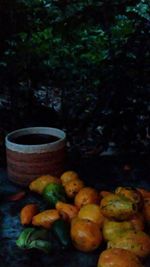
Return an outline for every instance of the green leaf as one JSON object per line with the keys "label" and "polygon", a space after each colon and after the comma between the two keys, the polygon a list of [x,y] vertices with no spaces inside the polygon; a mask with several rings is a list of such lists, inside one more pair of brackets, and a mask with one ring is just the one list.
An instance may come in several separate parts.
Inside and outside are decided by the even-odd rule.
{"label": "green leaf", "polygon": [[60,242],[62,246],[62,247],[66,248],[67,246],[68,248],[71,243],[70,232],[70,225],[63,220],[62,219],[58,219],[60,220],[55,221],[52,226],[52,230]]}
{"label": "green leaf", "polygon": [[17,246],[21,248],[26,248],[26,247],[31,236],[35,230],[35,228],[27,228],[23,230],[18,238],[16,242]]}
{"label": "green leaf", "polygon": [[52,247],[50,242],[48,241],[38,240],[38,239],[33,241],[28,245],[28,249],[32,249],[34,248],[42,251],[46,253],[49,253],[50,252]]}
{"label": "green leaf", "polygon": [[34,229],[34,230],[30,236],[29,237],[28,242],[31,242],[32,240],[41,239],[45,239],[43,240],[47,239],[48,235],[48,231],[45,229]]}
{"label": "green leaf", "polygon": [[48,237],[48,231],[44,229],[28,228],[27,228],[23,230],[20,235],[16,242],[17,246],[21,248],[26,249],[30,248],[30,246],[31,242],[32,242],[39,239],[42,240],[46,240]]}
{"label": "green leaf", "polygon": [[136,6],[133,6],[127,7],[126,11],[129,12],[135,13],[147,20],[150,21],[150,2],[148,2],[144,0],[140,1]]}

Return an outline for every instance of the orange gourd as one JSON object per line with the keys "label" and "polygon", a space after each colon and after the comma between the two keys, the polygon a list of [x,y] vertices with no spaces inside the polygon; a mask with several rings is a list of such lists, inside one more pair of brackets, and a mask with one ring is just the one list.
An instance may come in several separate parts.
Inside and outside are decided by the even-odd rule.
{"label": "orange gourd", "polygon": [[20,214],[20,218],[22,226],[23,225],[29,225],[32,221],[33,216],[35,216],[38,212],[38,208],[37,204],[28,204],[22,208]]}
{"label": "orange gourd", "polygon": [[139,191],[143,197],[144,198],[150,198],[150,191],[143,188],[137,188],[137,191]]}
{"label": "orange gourd", "polygon": [[150,226],[150,198],[144,198],[143,215],[144,214],[145,221],[148,226]]}
{"label": "orange gourd", "polygon": [[130,219],[130,223],[131,222],[136,232],[137,231],[143,231],[145,227],[145,221],[144,217],[142,213],[136,213],[138,214],[134,214]]}
{"label": "orange gourd", "polygon": [[42,176],[41,176],[34,180],[30,183],[29,188],[30,190],[40,194],[42,194],[44,189],[49,183],[53,183],[60,184],[61,182],[59,178],[49,175],[44,175]]}
{"label": "orange gourd", "polygon": [[124,235],[128,231],[134,231],[134,228],[131,222],[127,221],[120,222],[108,220],[105,220],[103,224],[103,228],[102,231],[104,239],[107,241],[113,240]]}
{"label": "orange gourd", "polygon": [[72,180],[68,182],[64,185],[64,187],[66,194],[69,198],[74,198],[79,191],[84,187],[84,183],[83,181],[79,179],[74,179],[76,180]]}
{"label": "orange gourd", "polygon": [[121,248],[126,249],[134,253],[135,253],[135,255],[141,258],[145,258],[150,255],[150,239],[149,235],[144,232],[140,231],[137,232],[129,231],[122,236],[113,240],[108,242],[108,248]]}
{"label": "orange gourd", "polygon": [[67,171],[65,171],[60,177],[60,179],[62,183],[62,185],[64,185],[68,182],[74,180],[79,179],[79,177],[78,173],[74,172],[76,171],[69,170]]}
{"label": "orange gourd", "polygon": [[143,204],[143,199],[142,195],[138,190],[130,188],[124,187],[117,187],[115,191],[115,194],[120,195],[120,196],[128,198],[130,200],[141,208]]}
{"label": "orange gourd", "polygon": [[71,224],[71,238],[74,246],[79,250],[85,252],[89,252],[94,250],[99,247],[102,241],[102,235],[98,225],[95,223],[86,219],[74,218]]}
{"label": "orange gourd", "polygon": [[142,263],[140,261],[136,256],[135,254],[127,250],[119,248],[114,248],[112,249],[108,249],[103,251],[100,255],[98,261],[97,267],[143,267]]}
{"label": "orange gourd", "polygon": [[54,222],[59,219],[60,219],[60,217],[59,212],[55,209],[49,209],[51,210],[46,210],[40,213],[39,213],[32,218],[32,224],[35,226],[39,226],[43,227],[47,229],[50,229],[53,223]]}
{"label": "orange gourd", "polygon": [[128,220],[133,214],[137,213],[138,207],[138,206],[129,199],[123,196],[122,196],[115,194],[110,194],[102,198],[100,205],[102,214],[106,217],[110,219],[118,220],[122,221],[123,220]]}
{"label": "orange gourd", "polygon": [[85,187],[83,188],[76,194],[74,202],[76,206],[78,206],[80,208],[84,205],[92,203],[95,204],[99,204],[100,200],[100,198],[98,194],[97,190],[91,187]]}
{"label": "orange gourd", "polygon": [[112,192],[104,190],[102,190],[101,192],[100,190],[99,196],[100,194],[100,198],[102,198],[112,193]]}
{"label": "orange gourd", "polygon": [[68,217],[69,221],[73,219],[73,218],[77,216],[78,212],[78,208],[74,205],[59,201],[56,204],[56,208],[60,215],[61,217],[62,215],[63,219],[66,214],[66,220]]}
{"label": "orange gourd", "polygon": [[94,222],[95,223],[101,228],[103,224],[104,220],[104,217],[101,212],[99,205],[95,204],[87,204],[83,206],[82,206],[78,214],[78,217],[82,219],[87,219]]}

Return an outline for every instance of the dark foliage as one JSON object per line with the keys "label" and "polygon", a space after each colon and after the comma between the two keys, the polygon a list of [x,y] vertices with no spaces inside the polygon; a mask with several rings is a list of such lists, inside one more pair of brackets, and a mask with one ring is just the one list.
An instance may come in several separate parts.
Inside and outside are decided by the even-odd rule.
{"label": "dark foliage", "polygon": [[[66,128],[71,146],[75,146],[79,150],[90,153],[100,153],[111,146],[122,151],[148,152],[150,137],[149,126],[150,105],[149,107],[150,83],[150,4],[148,0],[132,1],[128,0],[114,1],[107,0],[103,1],[93,0],[72,1],[68,0],[16,0],[12,1],[0,0],[0,24],[3,25],[0,34],[1,45],[0,50],[0,80],[2,92],[7,91],[11,101],[12,127],[18,127],[28,122],[28,112],[32,110],[34,125],[37,116],[33,105],[35,97],[35,91],[43,84],[52,93],[53,88],[58,87],[61,92],[61,115],[57,121],[57,126]],[[42,113],[38,123],[42,123]],[[53,118],[56,116],[52,113]]]}

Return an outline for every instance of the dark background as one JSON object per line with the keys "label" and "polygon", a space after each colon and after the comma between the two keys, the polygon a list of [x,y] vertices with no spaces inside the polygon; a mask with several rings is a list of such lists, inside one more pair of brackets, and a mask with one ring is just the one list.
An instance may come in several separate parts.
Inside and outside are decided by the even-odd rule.
{"label": "dark background", "polygon": [[150,122],[149,118],[150,112],[150,6],[149,0],[135,1],[124,0],[104,1],[91,0],[87,1],[65,0],[58,1],[50,0],[35,0],[31,1],[19,0],[0,0],[0,121],[1,159],[4,154],[4,137],[9,131],[28,126],[52,126],[61,128],[66,131],[68,140],[68,148],[71,153],[83,157],[88,157],[117,154],[128,154],[141,155],[149,154],[150,149]]}

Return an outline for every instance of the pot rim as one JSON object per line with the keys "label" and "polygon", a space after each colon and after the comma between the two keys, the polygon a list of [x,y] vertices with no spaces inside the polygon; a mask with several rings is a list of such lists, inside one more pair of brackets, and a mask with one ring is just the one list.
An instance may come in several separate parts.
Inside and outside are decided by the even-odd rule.
{"label": "pot rim", "polygon": [[[6,149],[14,151],[21,153],[36,153],[49,152],[56,151],[64,147],[65,145],[66,138],[66,134],[64,131],[57,128],[47,127],[25,127],[27,128],[22,128],[11,132],[6,135],[5,139],[5,143]],[[55,136],[59,138],[59,140],[49,143],[43,144],[29,145],[25,145],[14,143],[12,139],[15,137],[22,136],[22,135],[31,134],[49,134]]]}

